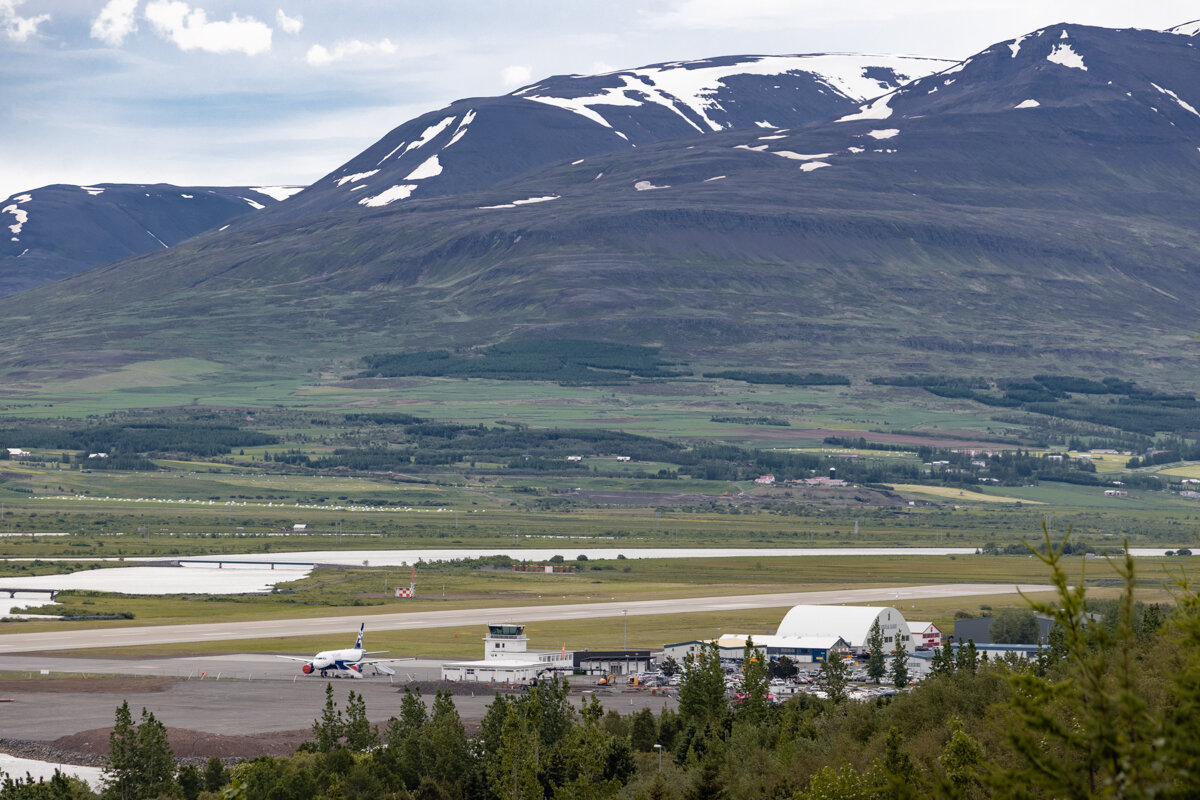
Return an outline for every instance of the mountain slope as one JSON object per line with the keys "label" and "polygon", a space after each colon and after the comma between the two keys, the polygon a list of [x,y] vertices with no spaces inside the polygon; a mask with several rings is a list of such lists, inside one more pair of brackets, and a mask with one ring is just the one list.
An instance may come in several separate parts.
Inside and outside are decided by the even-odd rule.
{"label": "mountain slope", "polygon": [[179,187],[162,184],[152,185],[99,184],[95,186],[52,185],[16,195],[0,203],[0,221],[8,235],[0,238],[0,296],[73,275],[98,265],[172,246],[190,237],[281,200],[294,190],[278,187]]}
{"label": "mountain slope", "polygon": [[[34,368],[57,359],[127,361],[163,353],[248,361],[268,355],[306,361],[447,346],[471,346],[515,338],[576,337],[661,345],[681,358],[863,375],[903,371],[969,374],[1120,373],[1195,388],[1195,311],[1200,298],[1200,59],[1192,36],[1062,25],[992,47],[950,70],[923,78],[859,108],[838,110],[836,118],[794,129],[721,130],[563,161],[485,190],[291,219],[273,213],[191,240],[172,251],[122,262],[0,305],[0,352],[6,364]],[[108,350],[77,355],[100,336]],[[174,335],[184,319],[192,336]]]}
{"label": "mountain slope", "polygon": [[501,97],[465,99],[400,125],[371,147],[271,213],[275,219],[360,207],[380,207],[411,198],[436,197],[483,189],[543,166],[662,141],[726,130],[797,126],[834,116],[914,78],[949,66],[954,62],[924,58],[869,55],[825,54],[793,56],[738,56],[661,64],[591,76],[555,76]]}

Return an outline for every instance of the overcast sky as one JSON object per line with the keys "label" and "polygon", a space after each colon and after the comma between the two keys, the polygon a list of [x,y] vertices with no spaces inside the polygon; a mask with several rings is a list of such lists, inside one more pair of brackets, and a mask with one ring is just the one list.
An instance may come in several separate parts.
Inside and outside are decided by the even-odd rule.
{"label": "overcast sky", "polygon": [[1105,0],[700,0],[420,0],[0,0],[0,197],[53,183],[165,182],[183,185],[252,185],[307,184],[324,175],[409,118],[463,97],[502,94],[546,75],[590,72],[717,55],[840,52],[907,54],[962,59],[997,42],[1058,22],[1163,29],[1200,17],[1200,2]]}

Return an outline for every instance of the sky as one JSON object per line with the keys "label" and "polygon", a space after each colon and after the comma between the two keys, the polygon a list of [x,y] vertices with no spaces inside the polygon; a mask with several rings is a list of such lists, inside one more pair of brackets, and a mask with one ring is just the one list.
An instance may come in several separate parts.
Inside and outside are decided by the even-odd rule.
{"label": "sky", "polygon": [[329,173],[398,125],[459,98],[503,94],[548,75],[599,72],[660,62],[723,55],[849,52],[965,58],[991,45],[1058,22],[1162,30],[1200,17],[1200,1],[1132,3],[1126,0],[761,0],[335,0],[0,0],[0,198],[53,183],[171,183],[179,185],[306,185]]}

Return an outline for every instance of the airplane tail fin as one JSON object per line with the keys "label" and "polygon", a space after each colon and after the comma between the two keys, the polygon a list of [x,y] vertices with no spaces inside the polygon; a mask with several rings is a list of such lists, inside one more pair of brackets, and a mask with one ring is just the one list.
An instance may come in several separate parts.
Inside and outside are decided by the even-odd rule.
{"label": "airplane tail fin", "polygon": [[355,645],[355,649],[362,649],[363,645],[363,635],[365,627],[365,622],[360,624],[360,628]]}

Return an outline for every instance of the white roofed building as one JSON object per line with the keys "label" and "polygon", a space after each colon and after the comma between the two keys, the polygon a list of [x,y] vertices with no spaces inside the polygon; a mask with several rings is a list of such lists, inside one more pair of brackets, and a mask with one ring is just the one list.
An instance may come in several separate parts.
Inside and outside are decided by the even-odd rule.
{"label": "white roofed building", "polygon": [[912,639],[908,623],[897,609],[890,607],[800,605],[792,607],[781,622],[775,636],[798,639],[817,637],[840,637],[856,653],[867,652],[872,625],[877,619],[883,633],[885,651],[891,652],[899,641],[911,653],[917,644]]}

